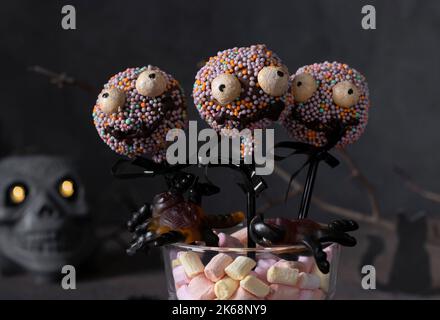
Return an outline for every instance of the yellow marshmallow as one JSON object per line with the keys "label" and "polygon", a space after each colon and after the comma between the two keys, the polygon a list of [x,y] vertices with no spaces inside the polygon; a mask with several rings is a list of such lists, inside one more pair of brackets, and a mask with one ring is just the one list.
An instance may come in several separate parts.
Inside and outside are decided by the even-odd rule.
{"label": "yellow marshmallow", "polygon": [[172,260],[172,268],[174,268],[180,265],[181,265],[180,261],[177,257],[176,259]]}
{"label": "yellow marshmallow", "polygon": [[268,269],[267,274],[267,280],[272,283],[288,285],[294,286],[296,284],[298,276],[298,270],[296,269],[291,268],[287,267],[278,267],[274,265]]}
{"label": "yellow marshmallow", "polygon": [[232,296],[237,289],[239,285],[239,282],[229,277],[224,277],[224,278],[215,283],[214,290],[216,297],[221,300],[226,300]]}
{"label": "yellow marshmallow", "polygon": [[256,262],[252,259],[244,256],[238,256],[234,261],[225,268],[225,273],[230,277],[235,280],[241,280],[245,278],[255,266]]}
{"label": "yellow marshmallow", "polygon": [[267,285],[262,281],[256,277],[252,275],[247,275],[244,279],[240,281],[240,286],[247,291],[258,297],[262,298],[268,295],[270,291],[270,287]]}
{"label": "yellow marshmallow", "polygon": [[204,270],[204,266],[200,259],[199,255],[191,251],[187,251],[189,252],[182,252],[179,256],[179,260],[184,269],[187,276],[191,278],[203,272]]}

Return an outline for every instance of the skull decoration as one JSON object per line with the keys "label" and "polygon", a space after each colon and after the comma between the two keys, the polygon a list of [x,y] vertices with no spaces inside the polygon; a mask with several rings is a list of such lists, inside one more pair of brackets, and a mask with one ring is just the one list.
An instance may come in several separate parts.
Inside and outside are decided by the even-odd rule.
{"label": "skull decoration", "polygon": [[6,272],[7,265],[12,266],[12,271],[23,270],[29,271],[39,276],[51,278],[61,274],[62,265],[70,264],[76,266],[90,254],[92,235],[92,227],[84,190],[70,163],[60,158],[45,156],[34,155],[32,156],[11,156],[0,161],[0,271]]}

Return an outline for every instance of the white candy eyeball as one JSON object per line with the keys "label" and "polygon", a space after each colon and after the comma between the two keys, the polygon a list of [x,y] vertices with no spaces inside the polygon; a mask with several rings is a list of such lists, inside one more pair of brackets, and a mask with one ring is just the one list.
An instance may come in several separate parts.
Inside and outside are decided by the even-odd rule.
{"label": "white candy eyeball", "polygon": [[220,105],[226,105],[232,102],[240,96],[241,90],[241,85],[239,80],[234,75],[230,74],[221,74],[213,80],[211,85],[213,98],[215,98]]}
{"label": "white candy eyeball", "polygon": [[350,107],[354,105],[359,101],[360,93],[358,89],[352,82],[348,81],[344,81],[335,85],[332,90],[333,94],[333,100],[335,104],[344,107]]}
{"label": "white candy eyeball", "polygon": [[303,74],[296,75],[293,80],[292,85],[292,93],[294,97],[295,102],[301,102],[299,103],[306,102],[314,94],[318,87],[316,81],[313,76],[307,73],[301,73]]}
{"label": "white candy eyeball", "polygon": [[105,89],[100,93],[97,103],[99,107],[105,114],[109,114],[117,112],[119,108],[123,107],[126,99],[124,91],[114,87],[115,88]]}
{"label": "white candy eyeball", "polygon": [[288,88],[289,80],[289,76],[287,68],[283,67],[267,66],[269,67],[265,67],[259,71],[257,79],[260,86],[264,92],[272,96],[276,97],[285,94]]}
{"label": "white candy eyeball", "polygon": [[138,92],[144,96],[153,97],[153,98],[161,95],[165,92],[167,85],[167,81],[164,75],[161,71],[157,70],[146,70],[139,75],[136,81],[135,86]]}

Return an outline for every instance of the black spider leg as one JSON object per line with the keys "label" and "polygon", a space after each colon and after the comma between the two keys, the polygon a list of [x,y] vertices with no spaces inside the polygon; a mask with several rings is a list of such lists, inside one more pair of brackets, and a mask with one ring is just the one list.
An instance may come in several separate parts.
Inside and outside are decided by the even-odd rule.
{"label": "black spider leg", "polygon": [[135,231],[135,230],[144,225],[151,216],[152,214],[149,203],[145,203],[143,206],[133,213],[130,219],[127,223],[127,228],[130,233],[136,232]]}
{"label": "black spider leg", "polygon": [[264,222],[260,216],[255,216],[250,223],[249,231],[250,236],[254,242],[259,244],[263,246],[270,246],[273,244],[279,243],[285,236],[285,231],[273,225],[268,224]]}
{"label": "black spider leg", "polygon": [[167,185],[170,192],[174,193],[183,194],[187,191],[196,183],[197,179],[197,177],[193,174],[181,171],[177,171],[175,172],[169,173],[165,175],[165,180]]}
{"label": "black spider leg", "polygon": [[147,252],[149,251],[150,247],[157,247],[169,244],[183,241],[185,237],[181,232],[177,231],[171,231],[164,233],[160,235],[157,235],[153,232],[149,231],[140,235],[134,240],[130,246],[126,251],[128,255],[133,255],[137,252],[143,249]]}
{"label": "black spider leg", "polygon": [[201,229],[202,237],[202,238],[207,246],[218,246],[219,239],[218,237],[209,226],[205,226]]}
{"label": "black spider leg", "polygon": [[328,228],[323,230],[323,234],[320,238],[321,242],[335,242],[341,245],[351,247],[355,246],[357,243],[356,239],[346,232],[354,231],[358,229],[358,224],[352,220],[348,220],[342,219],[340,220],[334,220],[328,224]]}
{"label": "black spider leg", "polygon": [[320,241],[316,236],[312,235],[308,235],[303,238],[302,242],[312,253],[315,259],[317,265],[319,269],[322,273],[326,274],[328,273],[330,269],[330,265],[328,261],[327,260],[327,256],[325,252],[323,251],[322,246]]}

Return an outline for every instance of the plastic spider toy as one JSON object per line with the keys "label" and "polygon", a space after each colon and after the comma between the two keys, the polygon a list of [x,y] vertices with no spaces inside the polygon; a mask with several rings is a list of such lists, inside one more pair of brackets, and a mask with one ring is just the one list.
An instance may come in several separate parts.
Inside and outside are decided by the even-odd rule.
{"label": "plastic spider toy", "polygon": [[[158,194],[154,198],[152,204],[145,204],[136,212],[132,216],[127,225],[129,232],[134,233],[131,245],[126,251],[130,255],[143,248],[156,247],[177,242],[192,243],[199,241],[203,241],[209,246],[217,246],[218,242],[218,238],[212,229],[220,228],[230,228],[244,221],[245,216],[243,212],[239,211],[224,215],[206,215],[201,206],[201,202],[202,196],[208,196],[219,192],[218,188],[211,184],[198,182],[198,178],[191,174],[182,172],[178,172],[167,178],[167,183],[169,187],[169,191]],[[185,199],[184,194],[188,191],[188,199]]]}
{"label": "plastic spider toy", "polygon": [[344,246],[352,247],[356,245],[356,239],[348,234],[347,232],[358,230],[358,224],[352,220],[335,220],[326,225],[315,222],[309,219],[298,219],[292,220],[283,218],[269,219],[264,221],[258,216],[251,221],[250,228],[250,235],[255,242],[263,246],[284,245],[292,245],[301,244],[306,246],[312,253],[321,272],[328,273],[330,266],[326,254],[323,250],[322,244],[334,242]]}

